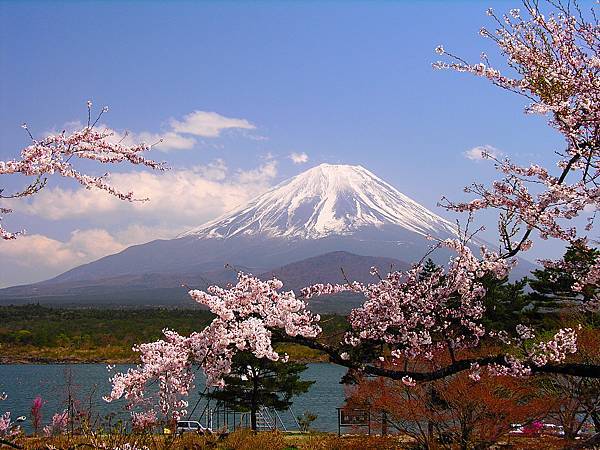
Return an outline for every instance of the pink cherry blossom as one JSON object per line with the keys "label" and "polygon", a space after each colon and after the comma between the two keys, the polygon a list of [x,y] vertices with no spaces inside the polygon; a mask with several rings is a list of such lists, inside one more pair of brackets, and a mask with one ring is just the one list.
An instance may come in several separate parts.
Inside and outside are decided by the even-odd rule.
{"label": "pink cherry blossom", "polygon": [[[11,412],[4,412],[0,417],[0,438],[9,441],[15,437],[21,432],[21,428],[17,425],[11,421]],[[0,401],[6,400],[7,396],[3,391],[0,395]]]}
{"label": "pink cherry blossom", "polygon": [[137,431],[143,431],[151,429],[158,424],[158,419],[155,411],[151,409],[150,410],[141,412],[132,412],[132,424],[133,428]]}
{"label": "pink cherry blossom", "polygon": [[[108,130],[98,130],[88,119],[88,124],[82,128],[71,133],[52,134],[40,140],[36,140],[31,136],[32,144],[23,149],[19,159],[0,161],[0,175],[11,175],[18,174],[30,177],[35,177],[33,182],[21,191],[8,194],[0,187],[0,200],[33,195],[45,187],[48,176],[54,174],[73,179],[87,189],[100,189],[122,200],[135,201],[133,192],[122,192],[113,187],[108,181],[108,174],[98,175],[88,175],[75,168],[74,162],[78,160],[89,160],[104,164],[127,163],[146,166],[152,169],[164,170],[164,164],[145,158],[142,154],[151,149],[151,145],[143,143],[135,146],[127,146],[113,140],[113,132]],[[5,231],[0,222],[0,239],[15,239],[20,233]],[[7,214],[11,212],[10,208],[0,207],[0,214]],[[103,108],[96,121],[107,111]],[[26,123],[22,126],[29,132]],[[88,102],[89,110],[92,102]]]}
{"label": "pink cherry blossom", "polygon": [[43,431],[46,436],[50,436],[62,433],[66,430],[69,422],[69,418],[68,411],[65,410],[60,413],[56,413],[52,416],[51,423],[43,428]]}

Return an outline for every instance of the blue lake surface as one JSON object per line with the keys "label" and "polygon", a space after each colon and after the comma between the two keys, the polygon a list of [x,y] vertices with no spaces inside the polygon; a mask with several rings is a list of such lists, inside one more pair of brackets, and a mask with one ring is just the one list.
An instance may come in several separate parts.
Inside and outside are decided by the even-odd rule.
{"label": "blue lake surface", "polygon": [[[42,410],[42,424],[47,424],[54,413],[64,410],[67,404],[67,379],[70,372],[72,383],[72,390],[76,399],[85,405],[91,404],[93,413],[101,417],[113,412],[116,418],[128,419],[129,415],[123,408],[124,402],[105,403],[101,398],[110,392],[109,374],[105,364],[93,364],[51,365],[0,365],[0,393],[5,392],[9,397],[0,403],[0,414],[9,410],[13,419],[21,415],[28,416],[25,427],[30,432],[29,421],[31,403],[37,395],[41,396],[45,403]],[[316,381],[307,393],[294,399],[292,409],[296,417],[309,410],[319,415],[312,426],[313,429],[323,431],[337,431],[337,407],[342,406],[344,399],[344,388],[339,382],[347,369],[331,364],[308,364],[308,368],[302,375],[303,379]],[[195,391],[188,399],[190,411],[198,401],[200,392],[204,389],[203,378],[198,376]],[[288,412],[282,412],[280,417],[289,428],[293,425],[292,415]],[[201,400],[192,420],[197,418],[205,402]],[[123,371],[132,366],[125,365],[117,365],[115,371]]]}

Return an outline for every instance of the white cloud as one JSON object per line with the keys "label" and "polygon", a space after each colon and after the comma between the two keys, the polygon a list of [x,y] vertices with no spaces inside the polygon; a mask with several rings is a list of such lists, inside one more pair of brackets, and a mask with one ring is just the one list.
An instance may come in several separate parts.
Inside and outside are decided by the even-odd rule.
{"label": "white cloud", "polygon": [[45,189],[35,196],[23,201],[18,207],[20,212],[52,220],[75,219],[73,218],[92,220],[96,223],[108,224],[137,223],[152,224],[168,222],[171,226],[185,225],[196,226],[230,210],[267,189],[277,174],[277,161],[269,161],[254,169],[244,171],[238,170],[231,175],[223,160],[217,160],[209,164],[188,169],[172,170],[163,173],[155,172],[136,172],[116,173],[110,177],[110,182],[118,189],[134,192],[136,198],[150,198],[148,202],[123,202],[100,191],[79,188],[71,189],[60,187]]}
{"label": "white cloud", "polygon": [[184,231],[184,229],[167,229],[159,227],[152,228],[141,225],[133,225],[112,234],[105,229],[95,228],[73,231],[68,240],[62,241],[38,234],[24,235],[15,240],[6,241],[0,245],[0,287],[41,281],[58,275],[74,267],[90,262],[107,255],[116,253],[131,245],[138,244],[161,238],[170,238]]}
{"label": "white cloud", "polygon": [[41,281],[55,276],[74,267],[120,251],[131,245],[148,242],[152,240],[173,238],[214,218],[249,200],[269,188],[277,174],[277,161],[268,161],[253,169],[230,171],[223,160],[218,159],[207,165],[183,170],[174,170],[163,173],[149,172],[118,173],[111,177],[111,182],[119,188],[133,190],[139,198],[149,197],[151,201],[129,203],[118,200],[102,192],[84,189],[48,188],[17,206],[21,212],[51,220],[83,220],[95,224],[88,229],[75,230],[65,241],[40,234],[25,235],[13,241],[6,241],[0,245],[0,287]]}
{"label": "white cloud", "polygon": [[245,171],[238,171],[237,176],[238,179],[241,184],[255,184],[257,183],[262,184],[266,180],[270,180],[274,178],[277,174],[277,160],[270,160],[260,166],[256,169],[249,170]]}
{"label": "white cloud", "polygon": [[73,232],[68,240],[64,242],[50,238],[41,234],[24,235],[15,240],[3,242],[0,246],[0,286],[4,286],[27,283],[33,281],[40,281],[57,275],[73,267],[119,251],[123,249],[123,245],[117,242],[106,230],[95,229],[77,230]]}
{"label": "white cloud", "polygon": [[225,180],[228,173],[228,168],[225,163],[223,159],[216,159],[216,160],[204,166],[198,166],[193,169],[209,180],[217,181],[221,181]]}
{"label": "white cloud", "polygon": [[289,157],[292,161],[295,164],[299,164],[306,163],[309,159],[308,155],[305,152],[299,153],[294,152],[289,155]]}
{"label": "white cloud", "polygon": [[173,130],[178,133],[188,134],[205,137],[216,137],[220,136],[221,132],[228,129],[241,129],[252,130],[257,128],[245,119],[229,118],[221,115],[215,112],[195,111],[183,117],[183,121],[171,120],[170,125]]}
{"label": "white cloud", "polygon": [[126,146],[134,146],[143,143],[154,146],[153,148],[160,151],[192,149],[198,142],[192,137],[184,136],[171,131],[160,133],[153,133],[145,131],[138,133],[127,131],[122,132],[112,129],[105,125],[97,125],[98,128],[111,132],[113,134],[107,140],[121,143]]}
{"label": "white cloud", "polygon": [[494,147],[490,145],[484,145],[480,146],[477,146],[462,153],[468,159],[478,161],[486,159],[488,155],[493,158],[498,158],[503,156],[503,152]]}
{"label": "white cloud", "polygon": [[[97,128],[110,130],[114,135],[109,139],[114,142],[120,142],[128,146],[132,146],[145,143],[160,151],[180,150],[191,149],[199,143],[196,137],[215,138],[219,137],[223,131],[232,129],[253,130],[257,128],[246,119],[230,118],[221,115],[215,112],[195,111],[184,116],[183,120],[169,119],[168,129],[163,132],[154,132],[146,131],[136,132],[115,130],[103,124],[98,124]],[[79,120],[65,123],[63,128],[68,131],[72,131],[83,128],[83,124]],[[244,134],[247,138],[256,140],[264,137]],[[53,130],[47,134],[55,134],[60,131]]]}
{"label": "white cloud", "polygon": [[135,141],[133,144],[144,142],[150,145],[155,144],[153,148],[164,151],[169,150],[191,149],[196,145],[196,141],[194,138],[183,136],[174,132],[170,131],[162,134],[158,134],[143,132],[137,135],[133,135]]}

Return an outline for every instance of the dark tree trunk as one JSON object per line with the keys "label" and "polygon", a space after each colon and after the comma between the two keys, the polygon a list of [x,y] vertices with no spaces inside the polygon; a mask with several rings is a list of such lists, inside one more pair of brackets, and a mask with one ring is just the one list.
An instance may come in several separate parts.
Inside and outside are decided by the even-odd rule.
{"label": "dark tree trunk", "polygon": [[251,429],[256,432],[257,430],[257,421],[258,399],[258,380],[256,376],[253,376],[253,386],[251,400]]}
{"label": "dark tree trunk", "polygon": [[256,408],[254,404],[252,404],[251,411],[251,429],[256,432],[257,428],[256,409]]}
{"label": "dark tree trunk", "polygon": [[382,436],[386,436],[388,433],[388,428],[387,411],[383,410],[382,413],[382,432],[381,430]]}

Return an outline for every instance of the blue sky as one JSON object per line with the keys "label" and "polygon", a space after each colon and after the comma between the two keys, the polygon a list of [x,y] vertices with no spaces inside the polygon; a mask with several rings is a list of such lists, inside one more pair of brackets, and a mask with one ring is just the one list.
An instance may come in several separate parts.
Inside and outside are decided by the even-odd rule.
{"label": "blue sky", "polygon": [[[431,63],[438,59],[433,50],[438,44],[473,61],[484,51],[501,66],[502,59],[478,33],[480,26],[492,26],[484,11],[489,5],[501,12],[519,5],[515,2],[452,1],[444,2],[63,2],[0,2],[0,159],[10,159],[29,143],[19,124],[26,121],[38,136],[86,117],[85,100],[92,99],[96,105],[111,105],[104,122],[116,130],[131,130],[132,136],[165,134],[194,111],[214,112],[224,119],[237,119],[248,127],[221,129],[218,136],[192,135],[184,148],[152,152],[155,158],[167,161],[174,170],[162,182],[127,168],[111,170],[124,172],[121,179],[153,194],[152,207],[105,204],[99,208],[72,184],[52,179],[51,189],[32,202],[14,205],[16,212],[4,220],[10,229],[26,228],[30,239],[4,248],[0,269],[0,285],[37,280],[132,244],[157,237],[169,237],[190,226],[197,225],[267,187],[322,162],[361,164],[433,211],[452,219],[435,205],[443,194],[460,199],[462,187],[474,180],[489,181],[495,175],[490,163],[465,159],[464,151],[487,144],[520,162],[551,161],[552,152],[563,147],[561,137],[546,126],[544,118],[523,115],[524,100],[468,75],[432,70]],[[560,246],[549,244],[533,249],[530,258],[558,256]],[[177,185],[178,198],[189,195],[188,203],[169,211],[169,188]],[[306,153],[309,161],[295,165],[288,155]],[[488,217],[481,222],[494,225]]]}

